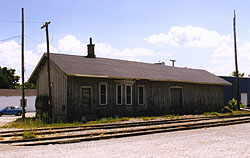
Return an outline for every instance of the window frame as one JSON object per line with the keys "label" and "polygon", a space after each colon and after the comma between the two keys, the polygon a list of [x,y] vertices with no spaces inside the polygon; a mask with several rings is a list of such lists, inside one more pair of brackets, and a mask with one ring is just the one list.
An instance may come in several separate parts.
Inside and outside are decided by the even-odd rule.
{"label": "window frame", "polygon": [[[102,105],[107,105],[108,103],[108,84],[104,82],[100,83],[99,84],[99,104]],[[106,90],[105,94],[106,92],[106,103],[102,104],[101,101],[101,86],[104,85],[105,85]]]}
{"label": "window frame", "polygon": [[[123,103],[123,85],[121,84],[117,84],[116,87],[116,105],[120,105],[124,104]],[[121,86],[121,103],[119,104],[118,101],[118,86]]]}
{"label": "window frame", "polygon": [[[126,84],[125,87],[125,104],[127,105],[132,105],[133,103],[133,86],[130,84]],[[131,91],[131,99],[130,100],[131,102],[132,103],[128,104],[127,95],[127,86],[130,86],[131,88],[130,93]]]}
{"label": "window frame", "polygon": [[[138,98],[137,96],[138,104],[139,105],[145,105],[145,86],[143,85],[139,85],[138,88],[138,93],[137,91]],[[139,96],[140,98],[139,92],[140,94],[139,88],[143,88],[143,102],[144,103],[140,104],[140,99]]]}

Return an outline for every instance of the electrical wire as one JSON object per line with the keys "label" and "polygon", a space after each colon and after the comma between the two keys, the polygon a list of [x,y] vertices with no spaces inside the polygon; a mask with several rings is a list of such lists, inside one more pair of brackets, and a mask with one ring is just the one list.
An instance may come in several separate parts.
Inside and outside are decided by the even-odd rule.
{"label": "electrical wire", "polygon": [[0,42],[3,42],[14,39],[19,38],[22,36],[20,35],[14,35],[16,36],[11,36],[4,39],[1,39]]}

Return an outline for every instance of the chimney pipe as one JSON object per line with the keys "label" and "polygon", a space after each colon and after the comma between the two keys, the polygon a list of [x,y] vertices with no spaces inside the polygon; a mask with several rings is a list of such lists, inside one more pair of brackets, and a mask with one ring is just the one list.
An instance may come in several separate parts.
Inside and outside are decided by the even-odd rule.
{"label": "chimney pipe", "polygon": [[174,65],[176,61],[177,60],[170,60],[172,63],[172,67],[176,66]]}
{"label": "chimney pipe", "polygon": [[96,58],[94,49],[95,45],[93,44],[92,43],[92,39],[90,36],[90,40],[89,38],[90,42],[87,46],[87,52],[88,50],[87,54],[88,53],[86,57],[89,58],[95,58],[95,56]]}

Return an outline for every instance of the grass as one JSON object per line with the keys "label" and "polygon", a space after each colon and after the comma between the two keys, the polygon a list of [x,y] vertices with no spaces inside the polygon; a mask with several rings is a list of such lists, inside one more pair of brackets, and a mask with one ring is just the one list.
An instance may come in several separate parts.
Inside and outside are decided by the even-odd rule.
{"label": "grass", "polygon": [[[184,114],[183,116],[177,115],[163,115],[165,116],[161,116],[133,117],[124,117],[118,118],[120,117],[114,118],[113,117],[103,118],[95,121],[91,121],[84,123],[84,124],[80,122],[66,123],[46,123],[40,120],[33,118],[27,118],[24,120],[20,119],[22,118],[16,120],[16,121],[9,123],[6,125],[2,127],[7,128],[14,128],[29,129],[47,127],[52,127],[50,128],[59,127],[77,126],[92,125],[97,124],[110,123],[126,121],[133,121],[144,120],[142,121],[161,119],[176,119],[187,118]],[[250,114],[250,112],[248,111],[234,111],[231,113],[224,113],[212,112],[208,112],[198,115],[189,115],[189,119],[191,117],[202,117],[204,116],[209,117],[232,116],[239,115]]]}
{"label": "grass", "polygon": [[86,123],[89,124],[96,124],[109,123],[120,122],[124,121],[128,121],[133,118],[125,117],[117,118],[109,117],[107,118],[103,118],[99,120],[94,121],[90,121]]}
{"label": "grass", "polygon": [[66,123],[47,123],[38,119],[32,118],[25,118],[25,120],[24,120],[21,118],[20,118],[13,122],[6,124],[8,125],[3,126],[3,128],[12,128],[29,129],[35,128],[50,127],[52,128],[57,127],[64,127],[75,126],[79,126],[95,124],[112,123],[117,122],[128,121],[131,119],[127,117],[118,118],[114,118],[110,117],[109,118],[105,118],[94,121],[90,121],[84,124],[80,122]]}
{"label": "grass", "polygon": [[222,113],[214,112],[205,112],[204,115],[207,116],[220,116],[221,114]]}
{"label": "grass", "polygon": [[161,116],[152,116],[144,117],[146,116],[142,117],[138,117],[138,119],[141,119],[145,121],[149,120],[162,119],[178,119],[181,117],[178,115],[165,115]]}
{"label": "grass", "polygon": [[78,126],[83,124],[79,122],[69,123],[47,123],[42,121],[38,119],[32,118],[25,118],[25,120],[24,120],[21,118],[17,119],[16,121],[8,123],[8,124],[3,126],[3,128],[15,128],[30,129],[34,128],[49,127],[61,127],[74,126]]}
{"label": "grass", "polygon": [[225,116],[231,116],[242,115],[249,114],[250,116],[250,111],[241,111],[235,110],[237,111],[232,111],[232,113],[225,113],[211,112],[207,112],[202,115],[209,116],[220,116],[218,117]]}
{"label": "grass", "polygon": [[29,139],[36,138],[37,137],[34,132],[30,131],[25,131],[23,134],[23,139]]}

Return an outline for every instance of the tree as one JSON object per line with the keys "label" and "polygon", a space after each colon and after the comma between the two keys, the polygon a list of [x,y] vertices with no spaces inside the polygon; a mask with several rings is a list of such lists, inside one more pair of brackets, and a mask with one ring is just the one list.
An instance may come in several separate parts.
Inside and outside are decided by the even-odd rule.
{"label": "tree", "polygon": [[[24,88],[27,89],[35,89],[36,87],[36,85],[32,83],[28,82],[25,82],[24,84]],[[17,89],[21,89],[22,87],[22,85],[17,85],[16,87]]]}
{"label": "tree", "polygon": [[15,75],[15,71],[17,70],[5,67],[0,67],[0,88],[3,89],[13,89],[15,88],[20,84],[18,83],[20,78],[18,75]]}
{"label": "tree", "polygon": [[[239,71],[239,77],[244,77],[245,73],[240,73]],[[236,71],[234,71],[230,74],[235,77],[236,77]]]}

